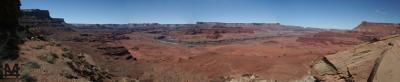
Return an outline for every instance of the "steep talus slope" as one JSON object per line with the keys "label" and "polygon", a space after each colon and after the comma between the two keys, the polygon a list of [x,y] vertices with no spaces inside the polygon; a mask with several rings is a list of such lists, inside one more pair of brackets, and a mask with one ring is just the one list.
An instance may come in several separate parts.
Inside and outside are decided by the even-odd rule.
{"label": "steep talus slope", "polygon": [[376,42],[363,44],[355,47],[355,48],[344,51],[331,55],[326,56],[321,60],[313,66],[313,72],[317,77],[320,80],[324,82],[329,82],[344,81],[349,82],[353,81],[358,82],[392,82],[400,80],[400,70],[398,69],[400,65],[398,62],[400,61],[400,39],[399,35],[395,35],[391,36],[385,37],[380,40]]}

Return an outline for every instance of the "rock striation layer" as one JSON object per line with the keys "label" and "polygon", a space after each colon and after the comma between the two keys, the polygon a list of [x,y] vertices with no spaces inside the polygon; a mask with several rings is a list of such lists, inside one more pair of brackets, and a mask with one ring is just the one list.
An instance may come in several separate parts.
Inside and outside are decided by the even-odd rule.
{"label": "rock striation layer", "polygon": [[400,62],[400,35],[393,35],[386,37],[382,38],[381,41],[370,43],[363,44],[351,49],[345,51],[339,52],[335,54],[326,56],[321,60],[314,65],[313,64],[314,73],[318,78],[320,80],[323,82],[354,82],[396,82],[400,80],[400,70],[398,69],[400,65],[398,62]]}
{"label": "rock striation layer", "polygon": [[22,27],[23,26],[45,26],[58,27],[62,27],[66,24],[65,23],[64,19],[60,18],[52,18],[48,10],[32,9],[22,9],[20,13],[19,21]]}
{"label": "rock striation layer", "polygon": [[398,23],[377,23],[373,22],[363,21],[362,23],[355,28],[353,30],[361,32],[368,32],[377,33],[379,35],[384,36],[394,34],[399,34],[400,32],[400,24]]}

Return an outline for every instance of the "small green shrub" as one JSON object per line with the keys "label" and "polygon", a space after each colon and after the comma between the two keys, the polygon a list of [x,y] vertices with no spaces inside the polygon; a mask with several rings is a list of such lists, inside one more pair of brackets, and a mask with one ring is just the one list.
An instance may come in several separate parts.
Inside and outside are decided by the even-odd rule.
{"label": "small green shrub", "polygon": [[41,67],[37,62],[28,62],[25,64],[24,65],[25,68],[30,67],[28,68],[33,68],[37,69]]}
{"label": "small green shrub", "polygon": [[55,62],[59,57],[58,58],[57,54],[53,53],[49,53],[51,54],[48,54],[40,56],[39,57],[40,60],[45,61],[51,64],[54,64]]}

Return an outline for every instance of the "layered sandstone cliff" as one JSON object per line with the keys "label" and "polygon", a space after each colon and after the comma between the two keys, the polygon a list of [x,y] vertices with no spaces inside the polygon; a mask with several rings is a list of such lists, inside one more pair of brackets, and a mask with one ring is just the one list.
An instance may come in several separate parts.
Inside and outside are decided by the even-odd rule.
{"label": "layered sandstone cliff", "polygon": [[375,33],[382,36],[385,36],[393,34],[399,34],[400,32],[400,24],[398,23],[378,23],[372,22],[364,21],[354,29],[353,30],[361,32],[368,32]]}
{"label": "layered sandstone cliff", "polygon": [[66,24],[65,23],[64,19],[60,18],[52,18],[48,10],[32,9],[22,9],[20,14],[19,21],[22,27],[23,26],[37,26],[54,27],[62,27]]}
{"label": "layered sandstone cliff", "polygon": [[323,82],[396,82],[400,80],[400,69],[398,69],[400,65],[400,36],[396,35],[385,37],[380,41],[369,43],[363,44],[355,47],[355,48],[344,51],[339,52],[335,54],[326,56],[321,60],[314,65],[313,64],[314,74]]}

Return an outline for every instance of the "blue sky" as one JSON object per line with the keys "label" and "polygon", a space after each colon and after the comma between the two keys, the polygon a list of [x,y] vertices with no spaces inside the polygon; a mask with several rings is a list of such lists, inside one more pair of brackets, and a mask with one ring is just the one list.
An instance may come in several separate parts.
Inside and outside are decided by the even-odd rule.
{"label": "blue sky", "polygon": [[259,22],[274,23],[278,22],[282,24],[291,25],[295,25],[307,27],[332,28],[343,29],[351,29],[358,25],[362,21],[400,23],[400,0],[22,0],[22,8],[26,8],[30,9],[35,8],[50,10],[52,17],[65,18],[66,22],[71,23],[100,23],[98,24],[111,23],[121,24],[128,23],[160,23],[165,24],[188,23],[194,23],[198,21],[217,22],[241,22],[245,23],[250,22]]}

